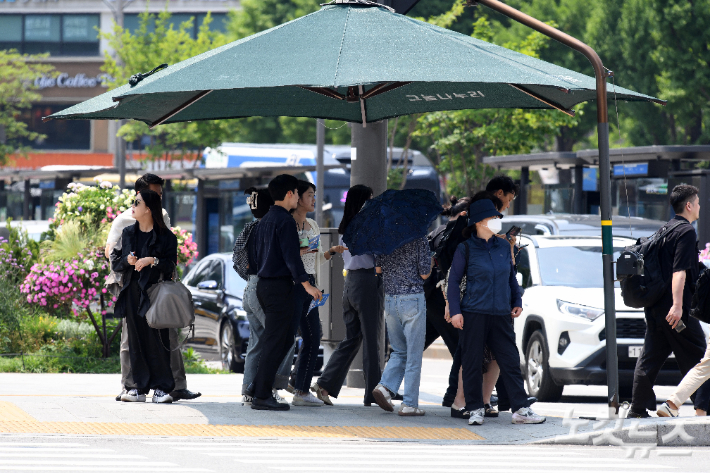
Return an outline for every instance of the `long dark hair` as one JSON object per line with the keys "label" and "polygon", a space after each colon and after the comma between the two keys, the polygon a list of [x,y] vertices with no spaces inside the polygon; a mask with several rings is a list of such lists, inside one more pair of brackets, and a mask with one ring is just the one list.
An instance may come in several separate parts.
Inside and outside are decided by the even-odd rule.
{"label": "long dark hair", "polygon": [[165,230],[168,230],[163,218],[161,202],[160,196],[155,192],[149,189],[141,191],[139,195],[151,213],[153,221],[153,226],[157,233],[160,233]]}
{"label": "long dark hair", "polygon": [[344,214],[338,229],[338,234],[344,234],[347,227],[351,221],[360,210],[365,203],[372,197],[373,193],[372,189],[370,187],[363,185],[355,185],[348,190],[344,209]]}
{"label": "long dark hair", "polygon": [[468,210],[472,202],[472,198],[467,196],[459,199],[455,196],[450,196],[450,206],[443,211],[442,215],[449,217],[454,217],[460,213]]}

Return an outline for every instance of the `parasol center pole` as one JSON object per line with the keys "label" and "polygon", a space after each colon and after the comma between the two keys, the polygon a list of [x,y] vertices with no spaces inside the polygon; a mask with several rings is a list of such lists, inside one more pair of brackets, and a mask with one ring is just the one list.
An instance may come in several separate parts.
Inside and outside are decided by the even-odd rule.
{"label": "parasol center pole", "polygon": [[481,4],[533,29],[583,54],[591,63],[594,69],[596,82],[599,160],[602,233],[602,255],[604,286],[604,304],[605,312],[608,397],[609,418],[614,418],[618,416],[619,403],[618,390],[618,358],[616,338],[615,294],[614,285],[612,224],[611,213],[611,195],[609,145],[609,134],[606,79],[608,75],[599,56],[590,46],[575,38],[497,0],[468,0],[470,5]]}

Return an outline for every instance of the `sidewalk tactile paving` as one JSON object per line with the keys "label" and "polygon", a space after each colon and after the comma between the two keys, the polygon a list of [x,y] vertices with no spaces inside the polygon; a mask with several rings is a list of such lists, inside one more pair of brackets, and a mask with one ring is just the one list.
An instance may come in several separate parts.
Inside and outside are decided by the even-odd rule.
{"label": "sidewalk tactile paving", "polygon": [[37,422],[35,418],[28,414],[23,410],[19,407],[13,403],[0,401],[0,422],[10,421],[14,421]]}
{"label": "sidewalk tactile paving", "polygon": [[486,440],[479,435],[463,428],[401,427],[344,427],[322,426],[239,425],[171,424],[117,423],[73,422],[39,422],[35,420],[22,419],[22,414],[29,417],[18,408],[17,420],[8,420],[4,415],[0,421],[0,433],[28,433],[94,435],[128,435],[173,436],[224,437],[274,437],[395,439],[448,440]]}

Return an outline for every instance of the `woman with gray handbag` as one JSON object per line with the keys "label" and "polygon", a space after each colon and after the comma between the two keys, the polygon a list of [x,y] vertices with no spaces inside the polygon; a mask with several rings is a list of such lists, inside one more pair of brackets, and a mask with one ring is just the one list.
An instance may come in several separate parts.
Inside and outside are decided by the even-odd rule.
{"label": "woman with gray handbag", "polygon": [[177,263],[177,237],[165,226],[162,216],[160,195],[152,191],[144,190],[136,198],[132,206],[132,213],[137,222],[133,225],[125,228],[122,233],[120,250],[114,250],[111,255],[112,271],[122,274],[124,283],[116,303],[115,314],[120,317],[125,317],[128,330],[133,386],[124,386],[129,396],[140,402],[145,401],[145,395],[153,388],[153,403],[169,403],[173,401],[169,393],[175,388],[170,364],[169,339],[168,330],[151,328],[145,318],[151,304],[148,292],[150,288],[161,280],[171,280]]}

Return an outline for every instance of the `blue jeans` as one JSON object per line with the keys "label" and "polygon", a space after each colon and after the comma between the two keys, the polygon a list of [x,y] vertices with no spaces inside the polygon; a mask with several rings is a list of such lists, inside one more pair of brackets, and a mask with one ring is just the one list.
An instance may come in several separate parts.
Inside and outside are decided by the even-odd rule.
{"label": "blue jeans", "polygon": [[405,406],[418,407],[419,388],[420,384],[422,360],[425,341],[426,323],[426,305],[424,293],[419,294],[397,295],[385,295],[385,312],[388,334],[392,352],[384,371],[380,383],[394,393],[398,392],[403,379],[405,383],[403,397]]}
{"label": "blue jeans", "polygon": [[[249,323],[250,334],[244,367],[242,394],[247,394],[248,386],[253,383],[256,375],[259,360],[263,350],[263,344],[260,344],[260,339],[264,332],[265,328],[265,314],[258,301],[256,293],[256,289],[259,278],[255,275],[251,275],[243,296],[243,308],[247,314],[247,318]],[[283,360],[278,370],[273,387],[277,389],[285,389],[287,386],[295,348],[295,344]]]}

